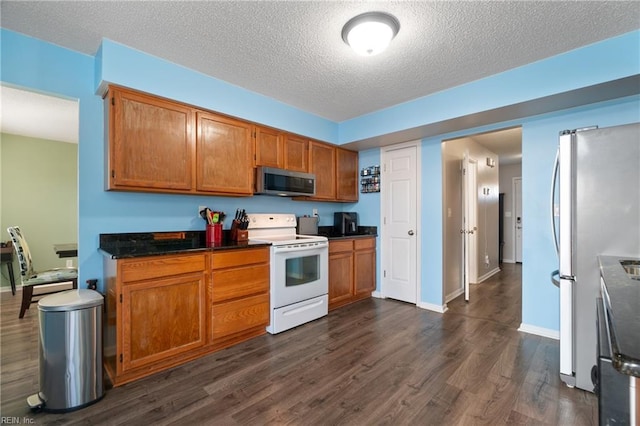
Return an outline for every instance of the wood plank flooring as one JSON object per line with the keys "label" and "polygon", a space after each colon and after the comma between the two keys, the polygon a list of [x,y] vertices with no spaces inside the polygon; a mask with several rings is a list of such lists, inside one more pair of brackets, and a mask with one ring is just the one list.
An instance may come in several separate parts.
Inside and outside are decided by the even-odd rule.
{"label": "wood plank flooring", "polygon": [[597,399],[593,394],[563,386],[558,377],[558,341],[517,332],[520,321],[520,265],[504,264],[502,272],[484,283],[472,286],[470,303],[465,303],[461,297],[449,303],[449,311],[442,315],[392,300],[364,300],[332,312],[326,317],[278,335],[265,335],[159,374],[107,391],[104,398],[92,406],[67,414],[31,413],[25,399],[38,390],[37,309],[34,304],[23,320],[18,320],[19,295],[2,292],[0,385],[1,415],[20,418],[21,424],[172,425],[488,425],[530,424],[535,425],[597,425]]}

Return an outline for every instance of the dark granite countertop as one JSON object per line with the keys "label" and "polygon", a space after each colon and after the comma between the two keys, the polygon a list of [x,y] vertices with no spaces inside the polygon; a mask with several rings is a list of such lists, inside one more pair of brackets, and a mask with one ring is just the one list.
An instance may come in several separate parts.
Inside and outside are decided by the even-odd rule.
{"label": "dark granite countertop", "polygon": [[625,374],[640,377],[640,281],[631,278],[620,264],[620,260],[631,260],[640,261],[639,258],[610,256],[599,256],[600,269],[605,284],[606,294],[603,298],[605,302],[605,313],[610,330],[609,339],[611,344],[613,365],[616,369]]}
{"label": "dark granite countertop", "polygon": [[335,233],[333,226],[319,226],[318,229],[318,235],[327,237],[330,240],[343,239],[360,238],[377,237],[377,227],[373,226],[359,226],[357,234],[344,235]]}
{"label": "dark granite countertop", "polygon": [[231,241],[229,231],[223,231],[223,242],[214,246],[205,244],[205,231],[177,231],[175,232],[129,233],[109,234],[100,234],[100,240],[99,249],[101,253],[114,259],[129,258],[174,254],[203,251],[250,248],[270,245],[270,243],[245,241],[245,242]]}

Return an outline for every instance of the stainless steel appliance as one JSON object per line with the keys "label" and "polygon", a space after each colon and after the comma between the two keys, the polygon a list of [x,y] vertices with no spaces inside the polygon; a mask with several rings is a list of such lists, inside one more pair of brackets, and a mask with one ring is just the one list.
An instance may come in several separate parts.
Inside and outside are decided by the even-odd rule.
{"label": "stainless steel appliance", "polygon": [[354,212],[334,212],[334,232],[339,235],[353,235],[358,233],[358,228],[359,224],[358,213]]}
{"label": "stainless steel appliance", "polygon": [[306,216],[296,218],[298,221],[297,229],[296,230],[298,234],[309,235],[317,235],[318,231],[319,217],[315,216],[312,217]]}
{"label": "stainless steel appliance", "polygon": [[315,195],[315,175],[313,174],[266,167],[256,167],[256,185],[255,194],[283,196],[311,196]]}
{"label": "stainless steel appliance", "polygon": [[630,376],[621,373],[613,366],[612,359],[612,353],[609,341],[606,319],[604,309],[603,298],[597,298],[596,306],[597,322],[597,359],[596,392],[598,396],[599,425],[629,425],[630,411]]}
{"label": "stainless steel appliance", "polygon": [[640,192],[637,187],[640,180],[640,123],[627,125],[599,129],[595,128],[561,132],[551,194],[554,198],[557,175],[559,187],[559,241],[552,210],[552,227],[559,255],[559,270],[552,272],[552,282],[560,288],[560,377],[568,385],[590,391],[594,389],[591,372],[597,362],[596,298],[598,294],[600,276],[597,258],[598,254],[640,257]]}
{"label": "stainless steel appliance", "polygon": [[268,333],[276,334],[327,315],[328,311],[328,240],[324,236],[296,235],[296,217],[292,214],[249,214],[249,241],[265,241],[271,243],[270,290],[271,313],[270,324],[267,328]]}

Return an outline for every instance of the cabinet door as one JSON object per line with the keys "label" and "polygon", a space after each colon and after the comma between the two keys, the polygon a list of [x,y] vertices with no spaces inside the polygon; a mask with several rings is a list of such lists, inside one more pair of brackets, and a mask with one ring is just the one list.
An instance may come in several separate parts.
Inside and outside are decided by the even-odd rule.
{"label": "cabinet door", "polygon": [[358,178],[359,174],[358,167],[358,153],[340,148],[336,148],[336,185],[337,199],[343,201],[358,201]]}
{"label": "cabinet door", "polygon": [[309,141],[306,139],[297,137],[293,135],[284,135],[284,168],[291,171],[308,172],[308,151]]}
{"label": "cabinet door", "polygon": [[358,251],[354,252],[354,294],[357,295],[369,293],[375,290],[376,284],[376,255],[374,250],[366,250],[362,251]]}
{"label": "cabinet door", "polygon": [[316,177],[316,194],[314,198],[332,200],[336,199],[335,173],[335,159],[336,151],[335,147],[325,144],[309,141],[309,160],[310,173],[314,173]]}
{"label": "cabinet door", "polygon": [[276,130],[256,126],[255,131],[255,160],[256,166],[261,166],[279,168],[283,168],[284,164],[283,141],[280,133]]}
{"label": "cabinet door", "polygon": [[204,346],[206,341],[205,320],[206,316],[205,275],[201,272],[160,279],[132,283],[124,285],[122,291],[122,340],[121,349],[122,359],[120,372],[124,372],[170,358],[179,354]]}
{"label": "cabinet door", "polygon": [[353,251],[337,253],[329,255],[329,308],[331,309],[350,299],[353,293]]}
{"label": "cabinet door", "polygon": [[109,142],[108,189],[127,189],[131,188],[164,190],[180,190],[189,191],[192,187],[192,167],[194,147],[193,127],[194,123],[194,110],[186,106],[146,95],[113,88],[108,94],[105,107],[109,109]]}
{"label": "cabinet door", "polygon": [[237,195],[253,195],[253,162],[252,153],[251,124],[213,114],[198,112],[197,116],[196,187],[198,191]]}

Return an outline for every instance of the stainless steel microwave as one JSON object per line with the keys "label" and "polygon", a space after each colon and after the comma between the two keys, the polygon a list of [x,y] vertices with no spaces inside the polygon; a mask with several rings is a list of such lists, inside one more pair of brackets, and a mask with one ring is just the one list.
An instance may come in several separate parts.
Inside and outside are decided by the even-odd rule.
{"label": "stainless steel microwave", "polygon": [[313,174],[266,167],[257,167],[256,172],[256,187],[255,194],[283,196],[311,196],[315,195],[315,175]]}

